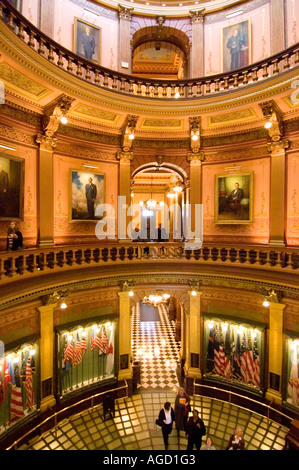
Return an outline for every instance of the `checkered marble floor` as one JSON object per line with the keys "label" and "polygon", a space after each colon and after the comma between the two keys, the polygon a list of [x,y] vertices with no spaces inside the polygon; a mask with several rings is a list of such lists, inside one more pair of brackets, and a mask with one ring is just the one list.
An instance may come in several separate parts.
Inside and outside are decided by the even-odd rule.
{"label": "checkered marble floor", "polygon": [[[163,440],[161,430],[154,422],[165,401],[169,401],[174,404],[176,393],[171,391],[146,390],[148,391],[139,391],[129,398],[117,400],[115,404],[115,417],[104,420],[102,406],[98,406],[93,409],[86,410],[58,424],[57,428],[47,431],[43,436],[34,438],[18,450],[104,450],[108,451],[133,450],[164,450]],[[207,435],[211,436],[216,450],[224,450],[237,425],[242,427],[247,450],[283,450],[287,429],[256,414],[219,401],[203,397],[196,397],[192,402],[192,406],[198,410],[207,428]],[[174,428],[169,438],[169,451],[186,450],[187,446],[187,439],[182,431],[179,436]],[[205,443],[206,435],[203,439],[203,444]]]}
{"label": "checkered marble floor", "polygon": [[140,361],[141,369],[141,379],[138,385],[138,389],[144,390],[149,389],[177,390],[179,383],[177,372],[180,356],[179,358],[180,344],[175,339],[175,322],[169,320],[166,306],[162,305],[158,306],[158,310],[160,321],[140,321],[140,303],[134,309],[132,315],[132,347],[133,361]]}

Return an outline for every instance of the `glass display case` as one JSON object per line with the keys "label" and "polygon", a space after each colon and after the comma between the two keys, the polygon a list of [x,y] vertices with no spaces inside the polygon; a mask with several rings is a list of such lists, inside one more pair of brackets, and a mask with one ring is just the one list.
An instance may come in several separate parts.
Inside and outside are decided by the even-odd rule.
{"label": "glass display case", "polygon": [[19,422],[37,410],[37,404],[39,395],[38,390],[38,365],[37,361],[38,355],[38,345],[37,341],[30,341],[6,350],[3,344],[0,367],[0,433],[4,432],[11,426]]}
{"label": "glass display case", "polygon": [[204,344],[206,357],[205,358],[205,373],[206,377],[215,377],[226,381],[233,382],[248,386],[260,391],[262,384],[262,377],[261,366],[263,363],[263,344],[264,334],[263,330],[258,327],[244,324],[237,324],[231,321],[227,321],[220,319],[213,318],[211,319],[205,319],[205,340]]}
{"label": "glass display case", "polygon": [[287,372],[286,381],[287,381],[285,389],[286,391],[286,402],[291,405],[299,407],[299,376],[298,372],[299,356],[299,338],[288,338],[286,343],[287,353]]}
{"label": "glass display case", "polygon": [[58,332],[57,346],[58,366],[58,382],[59,394],[63,396],[83,387],[102,381],[114,378],[115,374],[115,345],[116,321],[103,321],[101,322],[93,322],[84,326],[77,326],[67,329]]}

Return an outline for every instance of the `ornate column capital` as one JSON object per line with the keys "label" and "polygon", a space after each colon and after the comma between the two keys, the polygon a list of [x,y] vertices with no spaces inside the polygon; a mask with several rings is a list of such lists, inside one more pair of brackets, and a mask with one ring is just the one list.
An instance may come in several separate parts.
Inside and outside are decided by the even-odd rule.
{"label": "ornate column capital", "polygon": [[120,163],[128,163],[128,164],[132,161],[134,157],[134,153],[133,152],[119,151],[116,156]]}
{"label": "ornate column capital", "polygon": [[269,142],[267,145],[267,148],[270,153],[280,153],[285,151],[289,146],[289,140],[285,139],[281,139],[283,140]]}
{"label": "ornate column capital", "polygon": [[36,138],[35,139],[36,143],[40,145],[40,148],[47,150],[52,151],[56,148],[57,144],[57,138],[41,134],[37,134]]}
{"label": "ornate column capital", "polygon": [[191,10],[189,11],[189,15],[191,20],[191,24],[199,23],[203,23],[205,18],[205,9],[200,9],[202,10]]}
{"label": "ornate column capital", "polygon": [[119,19],[121,19],[131,21],[132,17],[132,14],[134,10],[134,8],[129,8],[120,4],[118,6],[119,15]]}
{"label": "ornate column capital", "polygon": [[200,152],[196,153],[190,153],[187,155],[187,159],[189,162],[191,167],[192,166],[198,166],[202,164],[202,160],[203,162],[205,160],[205,156],[203,152]]}

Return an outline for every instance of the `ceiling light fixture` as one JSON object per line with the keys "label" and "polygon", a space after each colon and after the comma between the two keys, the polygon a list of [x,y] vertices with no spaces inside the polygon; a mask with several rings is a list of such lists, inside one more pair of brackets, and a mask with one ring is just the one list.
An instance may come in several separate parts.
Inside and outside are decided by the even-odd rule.
{"label": "ceiling light fixture", "polygon": [[67,118],[64,116],[63,117],[62,116],[60,120],[63,125],[66,125],[68,122]]}

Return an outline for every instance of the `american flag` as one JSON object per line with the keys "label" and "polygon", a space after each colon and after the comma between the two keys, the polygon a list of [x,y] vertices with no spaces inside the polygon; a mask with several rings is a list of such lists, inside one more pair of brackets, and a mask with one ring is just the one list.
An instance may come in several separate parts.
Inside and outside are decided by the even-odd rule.
{"label": "american flag", "polygon": [[14,418],[19,418],[23,416],[24,415],[23,406],[22,395],[22,391],[20,387],[13,387],[11,392],[10,405],[10,409],[11,419]]}
{"label": "american flag", "polygon": [[34,402],[34,398],[33,383],[31,365],[31,359],[29,355],[26,366],[26,378],[24,384],[27,392],[26,397],[26,404],[30,410],[32,409]]}
{"label": "american flag", "polygon": [[92,352],[95,348],[95,347],[99,349],[100,351],[101,347],[101,340],[99,336],[100,334],[100,330],[97,334],[97,330],[96,332],[94,328],[93,331],[91,339],[91,348]]}
{"label": "american flag", "polygon": [[64,361],[68,361],[72,360],[73,362],[75,350],[73,345],[72,342],[73,341],[68,341],[65,337],[64,359]]}
{"label": "american flag", "polygon": [[84,337],[82,333],[81,345],[82,355],[83,358],[87,350],[87,346],[85,336]]}
{"label": "american flag", "polygon": [[231,374],[231,367],[229,358],[226,356],[222,345],[220,345],[218,351],[215,348],[214,352],[214,356],[215,372],[219,375],[229,378]]}
{"label": "american flag", "polygon": [[252,384],[258,387],[260,386],[260,367],[258,350],[256,337],[255,337],[253,349],[252,346],[251,335],[249,331],[248,336],[248,345],[245,351],[245,334],[243,337],[242,347],[243,351],[241,359],[241,375],[244,382]]}
{"label": "american flag", "polygon": [[79,334],[77,332],[77,338],[76,345],[74,349],[73,360],[73,365],[74,367],[79,364],[80,364],[81,361],[83,356],[82,355],[81,343],[79,338]]}
{"label": "american flag", "polygon": [[260,364],[258,348],[257,343],[257,338],[255,336],[254,340],[253,353],[254,369],[253,382],[257,387],[260,387]]}
{"label": "american flag", "polygon": [[101,348],[102,354],[107,354],[108,352],[108,338],[106,332],[105,327],[102,328],[101,343]]}

